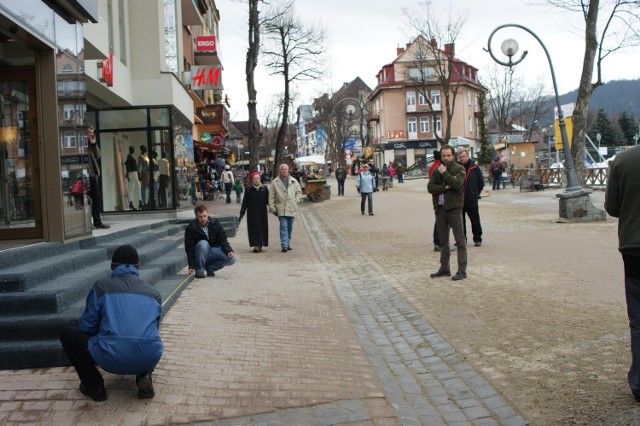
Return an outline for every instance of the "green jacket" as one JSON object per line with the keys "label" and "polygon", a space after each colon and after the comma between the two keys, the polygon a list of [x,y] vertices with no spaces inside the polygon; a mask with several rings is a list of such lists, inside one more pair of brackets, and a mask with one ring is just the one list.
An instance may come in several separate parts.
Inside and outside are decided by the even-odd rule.
{"label": "green jacket", "polygon": [[[438,208],[438,199],[440,194],[444,194],[444,208],[447,210],[463,208],[464,187],[466,174],[464,166],[453,161],[446,165],[447,170],[441,174],[436,168],[430,176],[428,186],[428,192],[432,194],[434,209]],[[445,189],[446,185],[450,188]]]}

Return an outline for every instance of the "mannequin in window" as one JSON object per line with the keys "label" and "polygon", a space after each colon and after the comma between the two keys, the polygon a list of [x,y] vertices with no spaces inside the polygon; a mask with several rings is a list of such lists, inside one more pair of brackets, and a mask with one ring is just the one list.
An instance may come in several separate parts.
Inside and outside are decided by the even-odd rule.
{"label": "mannequin in window", "polygon": [[166,152],[161,152],[161,158],[159,161],[159,188],[158,195],[160,207],[167,208],[167,192],[169,188],[170,178],[170,166],[169,162],[166,158]]}
{"label": "mannequin in window", "polygon": [[146,146],[142,145],[140,147],[141,154],[138,156],[137,163],[137,167],[138,173],[140,177],[141,191],[141,195],[142,199],[139,205],[140,209],[149,209],[149,190],[150,178],[149,163],[149,159],[147,155],[147,150]]}
{"label": "mannequin in window", "polygon": [[137,210],[135,206],[141,206],[141,198],[140,177],[137,166],[137,162],[133,155],[135,151],[134,147],[130,145],[128,155],[125,161],[126,178],[128,182],[129,208],[132,210]]}
{"label": "mannequin in window", "polygon": [[153,204],[152,202],[154,208],[158,207],[158,200],[159,178],[159,166],[157,156],[158,158],[158,153],[155,151],[151,151],[151,162],[153,181]]}

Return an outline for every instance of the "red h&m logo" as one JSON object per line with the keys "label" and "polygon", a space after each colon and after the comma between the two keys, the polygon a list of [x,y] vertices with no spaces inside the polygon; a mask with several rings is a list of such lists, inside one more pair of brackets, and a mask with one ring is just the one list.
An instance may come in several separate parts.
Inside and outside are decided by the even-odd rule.
{"label": "red h&m logo", "polygon": [[216,45],[216,36],[196,36],[195,39],[195,46],[197,52],[214,52],[217,50]]}
{"label": "red h&m logo", "polygon": [[221,88],[221,67],[217,66],[216,67],[200,66],[193,66],[191,69],[191,76],[192,74],[191,85],[192,89],[196,90],[213,89]]}

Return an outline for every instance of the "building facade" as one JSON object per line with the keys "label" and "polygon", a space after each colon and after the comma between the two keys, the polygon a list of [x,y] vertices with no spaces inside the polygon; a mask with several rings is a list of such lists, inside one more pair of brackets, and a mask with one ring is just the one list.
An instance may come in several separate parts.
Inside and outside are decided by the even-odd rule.
{"label": "building facade", "polygon": [[478,103],[478,94],[487,90],[479,83],[476,68],[456,58],[454,44],[447,44],[440,50],[434,40],[428,41],[420,36],[404,48],[398,48],[396,57],[390,64],[384,65],[377,75],[377,85],[369,96],[369,120],[371,144],[375,151],[375,160],[377,165],[394,161],[409,167],[418,162],[426,162],[427,156],[439,147],[438,139],[445,137],[447,99],[451,106],[455,98],[455,105],[451,119],[451,138],[444,142],[471,150],[471,155],[479,148]]}
{"label": "building facade", "polygon": [[[22,1],[0,0],[0,90],[1,112],[0,150],[4,160],[0,167],[0,240],[39,239],[46,241],[66,241],[90,236],[92,232],[90,190],[87,184],[89,161],[87,139],[87,127],[94,127],[101,153],[101,186],[105,214],[174,214],[180,205],[176,182],[179,169],[195,170],[194,132],[198,123],[197,109],[220,103],[222,98],[221,63],[216,47],[219,14],[212,0],[77,0],[72,2]],[[137,171],[127,170],[125,162],[130,153],[135,159]],[[78,180],[84,183],[82,194],[72,194],[71,189]],[[200,67],[194,81],[188,71]]]}

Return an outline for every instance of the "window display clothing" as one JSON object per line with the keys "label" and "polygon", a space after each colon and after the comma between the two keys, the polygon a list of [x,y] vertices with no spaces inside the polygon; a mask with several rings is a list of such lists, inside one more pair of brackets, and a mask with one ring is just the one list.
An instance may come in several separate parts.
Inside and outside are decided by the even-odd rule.
{"label": "window display clothing", "polygon": [[138,157],[137,162],[137,168],[140,178],[142,205],[146,208],[149,203],[149,186],[150,182],[149,159],[146,153],[147,153],[146,147],[141,146],[141,153]]}
{"label": "window display clothing", "polygon": [[128,184],[128,188],[129,204],[130,209],[135,210],[137,206],[141,206],[141,194],[140,181],[137,167],[137,163],[133,156],[132,146],[130,150],[126,160],[125,161],[125,166],[126,176]]}

